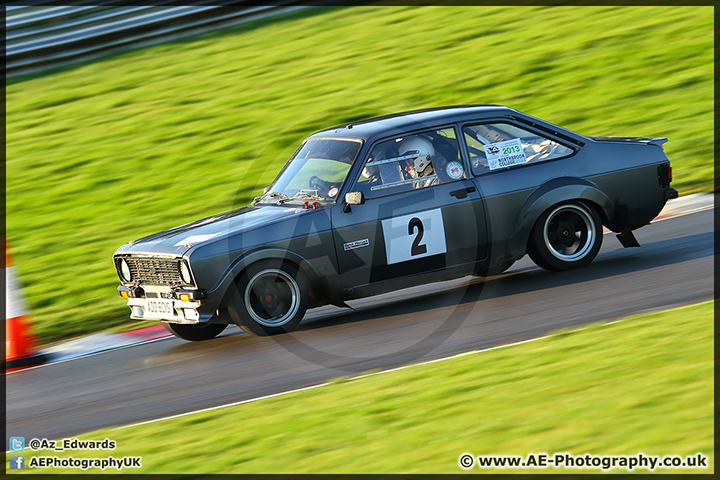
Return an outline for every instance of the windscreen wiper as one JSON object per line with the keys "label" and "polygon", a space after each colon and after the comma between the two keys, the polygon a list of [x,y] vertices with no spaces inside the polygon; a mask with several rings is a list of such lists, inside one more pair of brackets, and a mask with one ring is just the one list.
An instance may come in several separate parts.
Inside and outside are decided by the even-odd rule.
{"label": "windscreen wiper", "polygon": [[272,199],[279,198],[278,204],[282,204],[279,203],[287,200],[291,198],[286,195],[278,192],[268,192],[257,198],[253,201],[253,204],[259,203],[261,201],[267,199]]}
{"label": "windscreen wiper", "polygon": [[[326,200],[326,198],[321,196],[316,193],[311,193],[307,191],[303,190],[298,191],[293,197],[294,198],[299,198],[317,200]],[[317,192],[317,190],[313,190],[312,192]]]}
{"label": "windscreen wiper", "polygon": [[[278,204],[281,205],[287,202],[292,201],[313,200],[317,201],[320,200],[327,200],[326,198],[319,195],[315,193],[310,193],[302,190],[298,192],[292,197],[281,198],[278,202]],[[308,202],[304,202],[307,204]]]}

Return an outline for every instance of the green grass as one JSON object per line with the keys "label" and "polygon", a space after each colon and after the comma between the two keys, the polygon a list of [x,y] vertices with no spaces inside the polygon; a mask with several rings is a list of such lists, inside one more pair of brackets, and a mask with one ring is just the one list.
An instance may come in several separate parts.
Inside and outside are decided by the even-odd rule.
{"label": "green grass", "polygon": [[[688,471],[705,474],[714,472],[713,401],[713,303],[707,303],[630,317],[625,321],[561,332],[532,342],[411,367],[392,372],[335,382],[318,388],[231,407],[227,407],[143,425],[101,430],[81,435],[82,440],[116,440],[118,448],[111,452],[64,452],[60,457],[142,456],[143,473],[463,473],[457,463],[460,455],[467,452],[477,455],[519,455],[566,452],[575,455],[693,455],[699,452],[709,457],[709,469]],[[498,473],[553,473],[555,469],[502,470]],[[597,470],[570,470],[566,473],[601,473]],[[658,470],[654,473],[681,473],[681,470]],[[639,468],[632,473],[649,473]]]}
{"label": "green grass", "polygon": [[713,161],[713,7],[331,7],[262,21],[183,41],[164,44],[35,77],[9,81],[7,88],[7,229],[41,342],[50,342],[107,328],[129,328],[129,310],[115,293],[117,278],[110,258],[116,248],[127,241],[247,203],[267,185],[304,136],[322,128],[370,116],[447,104],[502,103],[584,134],[603,135],[669,136],[665,149],[673,163],[675,182],[682,194],[712,190]]}

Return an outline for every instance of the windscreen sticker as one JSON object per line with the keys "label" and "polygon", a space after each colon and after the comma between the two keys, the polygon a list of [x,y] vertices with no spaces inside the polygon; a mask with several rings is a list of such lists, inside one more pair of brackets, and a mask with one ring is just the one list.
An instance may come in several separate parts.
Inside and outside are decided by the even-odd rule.
{"label": "windscreen sticker", "polygon": [[493,170],[526,163],[527,159],[519,137],[511,140],[485,145],[485,151],[490,169]]}
{"label": "windscreen sticker", "polygon": [[178,242],[173,246],[179,246],[184,245],[201,243],[221,234],[221,232],[210,234],[192,235]]}
{"label": "windscreen sticker", "polygon": [[387,260],[388,265],[431,256],[446,253],[447,251],[443,218],[441,208],[383,220],[382,224]]}

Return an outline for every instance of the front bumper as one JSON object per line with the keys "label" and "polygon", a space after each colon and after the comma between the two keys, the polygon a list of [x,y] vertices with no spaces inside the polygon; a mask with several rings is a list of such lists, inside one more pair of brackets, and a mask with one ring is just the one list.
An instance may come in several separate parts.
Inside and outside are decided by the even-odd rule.
{"label": "front bumper", "polygon": [[163,299],[158,300],[154,299],[139,298],[135,299],[129,299],[127,304],[131,310],[131,319],[164,321],[172,323],[193,324],[204,323],[208,321],[211,315],[207,315],[203,322],[200,321],[202,316],[197,309],[200,305],[198,302],[186,302],[174,300],[170,300],[170,312],[157,315],[150,312],[153,310],[157,311],[157,306],[151,307],[154,302],[156,304]]}
{"label": "front bumper", "polygon": [[131,319],[162,321],[173,323],[190,324],[207,323],[213,316],[212,311],[208,313],[204,311],[202,300],[206,298],[206,290],[198,290],[170,289],[166,287],[148,286],[131,286],[119,285],[117,289],[118,295],[128,300],[127,304],[131,311]]}
{"label": "front bumper", "polygon": [[133,298],[145,298],[149,292],[154,299],[158,297],[172,299],[180,299],[184,301],[201,301],[208,297],[205,289],[192,290],[180,289],[181,288],[168,289],[167,287],[139,286],[126,286],[121,284],[117,288],[118,295],[126,299]]}

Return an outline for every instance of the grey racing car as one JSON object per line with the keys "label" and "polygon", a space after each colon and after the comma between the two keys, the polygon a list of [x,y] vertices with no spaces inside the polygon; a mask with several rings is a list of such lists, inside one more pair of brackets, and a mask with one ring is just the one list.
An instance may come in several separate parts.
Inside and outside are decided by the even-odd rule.
{"label": "grey racing car", "polygon": [[126,299],[133,319],[158,320],[177,337],[195,341],[213,338],[233,322],[250,334],[267,335],[290,331],[300,323],[308,308],[329,304],[346,307],[346,301],[416,285],[473,275],[500,274],[527,253],[539,267],[557,272],[586,266],[597,256],[603,237],[603,225],[615,233],[624,247],[639,246],[632,231],[649,223],[678,192],[670,186],[673,171],[662,147],[666,137],[587,137],[503,106],[473,105],[427,109],[379,117],[330,128],[311,135],[297,149],[268,188],[248,206],[157,233],[122,245],[114,254],[114,263],[121,281],[117,293]]}

